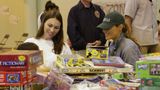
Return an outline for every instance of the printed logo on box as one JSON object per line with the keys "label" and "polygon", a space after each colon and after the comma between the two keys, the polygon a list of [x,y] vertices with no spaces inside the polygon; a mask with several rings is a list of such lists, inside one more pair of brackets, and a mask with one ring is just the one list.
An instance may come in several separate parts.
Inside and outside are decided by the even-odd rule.
{"label": "printed logo on box", "polygon": [[25,64],[26,57],[24,56],[18,56],[18,60],[1,60],[0,62],[0,66],[24,66]]}
{"label": "printed logo on box", "polygon": [[140,69],[145,70],[149,67],[148,66],[147,64],[138,64],[138,67],[137,67],[140,71]]}

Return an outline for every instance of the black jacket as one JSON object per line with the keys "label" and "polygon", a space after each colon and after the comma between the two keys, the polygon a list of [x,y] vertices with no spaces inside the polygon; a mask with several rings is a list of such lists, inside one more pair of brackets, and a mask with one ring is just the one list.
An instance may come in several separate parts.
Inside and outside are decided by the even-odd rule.
{"label": "black jacket", "polygon": [[85,8],[83,4],[80,1],[78,4],[71,8],[68,16],[68,24],[67,31],[70,41],[71,39],[72,46],[74,50],[85,50],[86,48],[86,44],[88,43],[92,43],[97,40],[101,40],[102,44],[103,45],[104,45],[106,41],[105,38],[104,33],[99,29],[95,27],[100,24],[103,20],[105,14],[104,13],[100,7],[101,6],[96,5],[91,3],[91,4],[90,8]]}

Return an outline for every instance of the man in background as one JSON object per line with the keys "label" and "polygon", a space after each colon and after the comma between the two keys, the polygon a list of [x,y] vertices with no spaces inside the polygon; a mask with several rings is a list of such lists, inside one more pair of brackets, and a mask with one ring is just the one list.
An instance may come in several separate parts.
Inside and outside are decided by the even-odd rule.
{"label": "man in background", "polygon": [[68,19],[68,24],[67,31],[71,44],[72,48],[77,51],[80,50],[85,50],[88,43],[91,45],[96,46],[104,45],[106,40],[103,32],[97,28],[96,27],[97,25],[101,23],[103,19],[105,14],[104,13],[100,7],[100,6],[97,5],[92,3],[92,0],[80,0],[78,4],[72,7],[69,12]]}
{"label": "man in background", "polygon": [[155,0],[126,0],[125,13],[125,20],[127,25],[129,26],[128,35],[133,37],[141,47],[141,52],[145,54],[146,53],[159,52],[159,48],[158,43],[159,45],[158,34],[157,23],[156,18],[155,7],[154,7],[156,3],[157,2],[153,3]]}

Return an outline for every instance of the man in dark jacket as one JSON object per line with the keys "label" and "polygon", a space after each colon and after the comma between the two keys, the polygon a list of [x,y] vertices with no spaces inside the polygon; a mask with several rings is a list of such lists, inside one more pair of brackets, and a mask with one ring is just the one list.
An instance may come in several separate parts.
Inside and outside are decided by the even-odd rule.
{"label": "man in dark jacket", "polygon": [[72,48],[77,51],[80,50],[84,50],[86,49],[86,45],[89,43],[94,46],[97,46],[104,45],[106,41],[105,38],[104,33],[96,27],[96,26],[102,22],[105,14],[104,13],[100,7],[101,6],[96,5],[91,2],[93,0],[80,0],[79,3],[71,8],[68,17],[68,27],[67,32],[72,45]]}

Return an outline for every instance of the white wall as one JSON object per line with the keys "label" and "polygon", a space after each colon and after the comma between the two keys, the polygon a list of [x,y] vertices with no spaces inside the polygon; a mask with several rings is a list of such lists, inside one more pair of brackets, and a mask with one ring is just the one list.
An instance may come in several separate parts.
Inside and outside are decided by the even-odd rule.
{"label": "white wall", "polygon": [[20,35],[25,32],[26,32],[26,20],[25,22],[26,11],[24,9],[25,4],[24,6],[24,4],[25,0],[14,0],[16,1],[10,0],[0,0],[0,40],[2,40],[2,38],[3,38],[5,34],[9,34],[10,36],[9,40],[8,38],[7,46],[10,47],[14,47],[15,45],[15,41],[19,39]]}
{"label": "white wall", "polygon": [[[8,39],[6,47],[12,47],[10,48],[16,47],[16,45],[15,41],[18,41],[23,33],[29,33],[29,37],[34,36],[37,31],[37,4],[36,0],[0,0],[0,41],[4,36],[5,34],[9,34],[10,36],[10,38]],[[3,10],[2,10],[3,8],[7,8]],[[5,11],[6,13],[6,14],[4,13]]]}
{"label": "white wall", "polygon": [[35,0],[25,0],[25,7],[24,8],[26,12],[26,18],[25,16],[26,24],[26,32],[30,33],[29,34],[29,38],[30,37],[36,36],[35,35],[37,32],[37,1]]}

